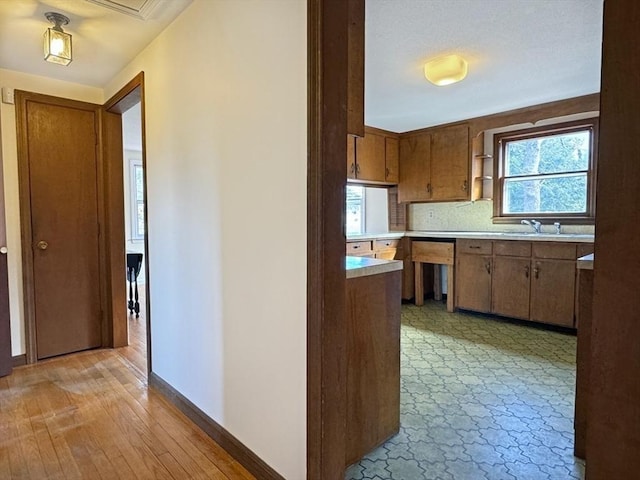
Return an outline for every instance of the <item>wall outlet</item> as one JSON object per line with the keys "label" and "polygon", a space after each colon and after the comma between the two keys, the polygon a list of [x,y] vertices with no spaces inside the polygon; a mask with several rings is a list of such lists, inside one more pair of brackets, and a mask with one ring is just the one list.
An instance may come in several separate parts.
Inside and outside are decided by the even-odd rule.
{"label": "wall outlet", "polygon": [[429,219],[433,219],[434,217],[434,210],[428,210],[427,213],[427,218]]}
{"label": "wall outlet", "polygon": [[14,104],[14,89],[9,87],[2,87],[2,102],[6,104]]}

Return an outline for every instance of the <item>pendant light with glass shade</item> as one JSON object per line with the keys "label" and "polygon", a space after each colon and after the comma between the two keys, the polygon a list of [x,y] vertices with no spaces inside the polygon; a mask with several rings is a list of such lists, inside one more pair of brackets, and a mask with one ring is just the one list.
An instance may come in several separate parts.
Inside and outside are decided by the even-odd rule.
{"label": "pendant light with glass shade", "polygon": [[59,13],[53,12],[46,12],[45,16],[54,26],[47,29],[44,34],[44,58],[46,61],[65,66],[72,62],[72,38],[71,34],[64,32],[61,26],[69,24],[69,18]]}

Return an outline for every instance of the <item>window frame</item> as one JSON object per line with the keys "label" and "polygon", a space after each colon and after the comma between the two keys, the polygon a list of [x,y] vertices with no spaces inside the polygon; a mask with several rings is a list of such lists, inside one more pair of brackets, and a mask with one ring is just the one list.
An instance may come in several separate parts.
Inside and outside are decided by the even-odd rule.
{"label": "window frame", "polygon": [[[557,123],[531,128],[514,130],[500,133],[494,135],[494,152],[496,156],[493,181],[494,199],[493,223],[517,224],[523,219],[534,219],[569,224],[595,224],[595,200],[597,177],[598,138],[599,120],[598,116],[567,122]],[[538,175],[521,175],[505,177],[505,153],[507,142],[512,141],[546,137],[566,133],[575,132],[589,130],[591,139],[589,164],[587,172],[587,189],[586,212],[574,213],[504,213],[503,208],[505,178],[526,177],[534,177]],[[562,175],[569,172],[562,172],[548,175]]]}
{"label": "window frame", "polygon": [[[144,173],[143,168],[142,157],[129,157],[129,186],[130,230],[130,241],[135,242],[140,242],[144,240],[145,236],[145,232],[140,233],[138,228],[140,219],[139,215],[138,205],[140,202],[143,206],[143,213],[144,211],[144,190],[140,201],[137,197],[136,170],[139,169]],[[144,212],[141,219],[144,226]],[[144,188],[144,181],[143,183],[143,190]]]}
{"label": "window frame", "polygon": [[[362,192],[360,204],[360,233],[349,232],[347,228],[347,223],[346,218],[348,215],[347,208],[348,210],[348,199],[345,203],[345,236],[351,236],[364,235],[366,232],[366,185],[348,183],[346,188],[361,188]],[[345,192],[345,199],[346,197],[346,190]]]}

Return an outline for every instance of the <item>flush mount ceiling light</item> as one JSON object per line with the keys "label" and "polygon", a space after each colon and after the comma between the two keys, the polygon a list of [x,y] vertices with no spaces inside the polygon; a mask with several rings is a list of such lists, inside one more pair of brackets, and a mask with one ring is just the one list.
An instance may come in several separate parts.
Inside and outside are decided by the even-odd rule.
{"label": "flush mount ceiling light", "polygon": [[452,84],[460,81],[466,77],[468,69],[467,61],[458,55],[454,54],[437,58],[426,63],[424,67],[425,77],[432,83],[438,86],[442,86]]}
{"label": "flush mount ceiling light", "polygon": [[62,25],[69,24],[69,18],[61,14],[54,12],[46,12],[45,16],[54,26],[47,29],[44,34],[44,58],[46,61],[67,66],[72,60],[72,36],[62,30]]}

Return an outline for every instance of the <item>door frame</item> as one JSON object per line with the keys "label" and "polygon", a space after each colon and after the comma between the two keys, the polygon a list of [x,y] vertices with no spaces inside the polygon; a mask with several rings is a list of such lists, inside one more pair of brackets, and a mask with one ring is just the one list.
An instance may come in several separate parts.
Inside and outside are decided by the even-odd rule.
{"label": "door frame", "polygon": [[[100,147],[101,123],[100,105],[47,95],[24,91],[15,90],[17,144],[18,178],[20,209],[22,260],[23,292],[24,299],[26,363],[30,364],[37,363],[37,356],[34,275],[34,258],[32,244],[32,216],[29,159],[28,154],[27,122],[26,109],[29,101],[94,112],[96,119],[97,139],[96,152],[97,164],[96,168],[97,182],[97,213],[99,225],[104,225],[105,215],[104,178],[103,158]],[[101,232],[98,240],[100,300],[102,332],[102,345],[109,341],[104,336],[106,304],[106,299],[104,295],[106,284],[104,276],[104,251]]]}
{"label": "door frame", "polygon": [[308,40],[307,44],[308,112],[307,235],[307,480],[319,480],[343,478],[345,469],[346,421],[346,319],[344,210],[346,179],[344,160],[346,156],[349,47],[348,43],[349,13],[348,7],[352,3],[342,0],[307,0]]}
{"label": "door frame", "polygon": [[[144,79],[144,74],[142,70],[126,84],[104,104],[103,109],[106,115],[121,115],[135,105],[140,102],[141,114],[141,152],[143,172],[144,228],[145,228],[144,245],[145,250],[144,261],[146,275],[145,286],[145,304],[147,375],[152,371],[151,346],[150,269],[149,254],[148,225],[147,165],[146,154],[145,90]],[[109,188],[112,193],[110,204],[111,210],[117,210],[121,217],[115,215],[109,226],[115,235],[109,235],[109,247],[115,252],[122,248],[122,256],[114,255],[111,261],[120,262],[119,258],[124,259],[125,222],[123,201],[124,197],[124,180],[122,174],[124,166],[122,143],[122,130],[120,125],[119,131],[113,131],[111,136],[104,139],[104,151],[113,172],[109,182]],[[121,285],[122,291],[117,289],[112,290],[111,299],[114,308],[126,310],[126,291],[120,270],[115,269],[112,281],[112,286]],[[119,343],[126,345],[127,337],[122,335],[128,332],[127,313],[114,317],[113,331],[120,334]],[[110,152],[114,146],[115,150]]]}

